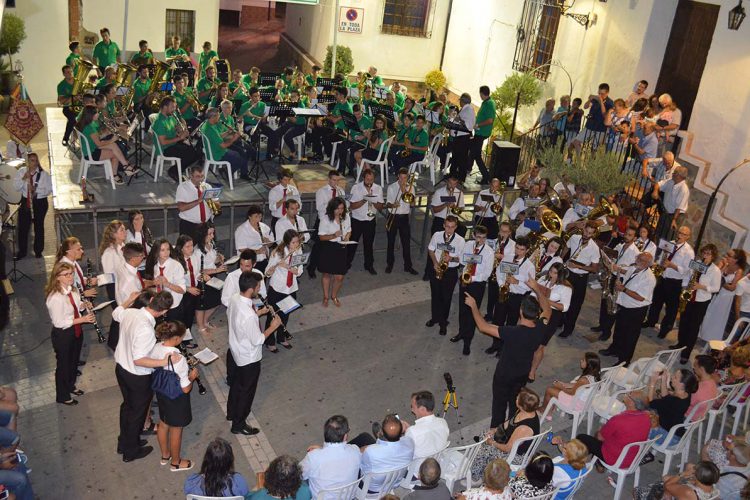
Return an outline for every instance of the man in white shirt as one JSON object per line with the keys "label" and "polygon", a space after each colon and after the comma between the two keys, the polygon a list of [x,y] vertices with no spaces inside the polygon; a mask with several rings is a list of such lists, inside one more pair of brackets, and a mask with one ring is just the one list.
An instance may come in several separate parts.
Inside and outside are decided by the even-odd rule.
{"label": "man in white shirt", "polygon": [[679,306],[679,296],[684,282],[689,279],[690,274],[689,263],[694,257],[694,250],[688,242],[691,236],[691,231],[689,227],[681,226],[677,233],[677,238],[673,241],[674,247],[670,253],[660,249],[657,260],[665,269],[654,291],[652,303],[647,318],[641,327],[652,328],[657,324],[662,307],[666,308],[665,313],[661,321],[658,337],[662,339],[673,329]]}
{"label": "man in white shirt", "polygon": [[[451,172],[455,173],[460,181],[464,182],[468,174],[468,170],[472,163],[469,156],[471,133],[461,131],[451,130],[450,134],[453,139],[451,146],[453,155],[451,165]],[[473,131],[476,120],[476,113],[471,103],[471,96],[467,93],[463,93],[460,97],[459,104],[461,108],[455,121],[465,126],[469,131]]]}
{"label": "man in white shirt", "polygon": [[368,491],[379,491],[383,484],[384,476],[376,474],[387,472],[402,467],[408,467],[414,457],[414,441],[402,436],[403,428],[402,423],[396,415],[387,415],[382,422],[380,435],[374,444],[367,446],[362,453],[361,467],[362,475],[374,474],[368,486]]}
{"label": "man in white shirt", "polygon": [[689,188],[686,182],[687,174],[687,168],[683,166],[674,167],[671,179],[654,184],[652,195],[653,200],[658,200],[660,191],[664,193],[663,210],[660,215],[655,233],[655,238],[670,238],[672,235],[684,221],[688,205],[690,195]]}
{"label": "man in white shirt", "polygon": [[261,272],[265,270],[269,252],[269,248],[268,244],[273,241],[271,228],[262,222],[263,212],[262,208],[258,205],[249,205],[246,215],[246,221],[237,227],[235,231],[235,245],[237,254],[241,254],[245,250],[249,249],[256,252],[257,258],[256,266]]}
{"label": "man in white shirt", "polygon": [[41,258],[44,247],[44,222],[48,207],[48,198],[52,193],[52,185],[50,175],[41,168],[37,154],[30,151],[27,156],[27,166],[20,168],[17,172],[13,184],[15,190],[21,194],[18,212],[18,231],[16,260],[27,256],[28,238],[33,216],[34,234],[34,253],[37,258]]}
{"label": "man in white shirt", "polygon": [[[137,243],[128,243],[123,246],[122,252],[124,259],[124,263],[115,269],[115,297],[117,305],[122,306],[133,293],[139,293],[147,287],[138,269],[144,259],[142,245]],[[120,335],[119,328],[119,324],[113,316],[112,323],[107,341],[107,345],[114,351],[117,347]]]}
{"label": "man in white shirt", "polygon": [[270,226],[275,227],[276,221],[286,215],[286,208],[283,203],[288,199],[293,198],[301,202],[301,198],[299,192],[291,183],[294,174],[288,169],[282,169],[278,174],[279,183],[270,190],[268,196],[269,208],[272,216]]}
{"label": "man in white shirt", "polygon": [[316,498],[321,490],[328,490],[337,488],[355,481],[359,475],[361,460],[361,452],[357,446],[347,443],[349,430],[348,420],[343,415],[334,415],[327,420],[324,427],[324,446],[314,445],[309,447],[306,455],[300,463],[302,470],[302,478],[308,481],[312,497]]}
{"label": "man in white shirt", "polygon": [[680,166],[675,160],[674,153],[666,151],[661,158],[652,158],[642,164],[641,175],[641,185],[646,191],[643,202],[649,206],[654,202],[650,195],[654,185],[660,182],[665,181],[671,178],[674,168]]}
{"label": "man in white shirt", "polygon": [[[464,265],[459,288],[459,333],[449,339],[453,344],[463,339],[463,355],[469,355],[471,342],[474,336],[476,326],[470,309],[464,302],[465,293],[471,294],[480,308],[485,291],[486,283],[493,269],[494,257],[494,251],[487,243],[487,230],[482,226],[475,226],[473,230],[473,240],[469,241],[464,245],[460,260]],[[470,262],[470,259],[475,259],[480,262]],[[463,280],[466,276],[468,282]]]}
{"label": "man in white shirt", "polygon": [[420,391],[412,394],[410,408],[416,419],[412,426],[402,418],[401,422],[404,429],[404,436],[411,439],[414,443],[414,458],[423,458],[434,455],[444,449],[447,445],[450,431],[447,422],[442,418],[434,416],[435,400],[433,394],[428,391]]}
{"label": "man in white shirt", "polygon": [[[373,275],[377,274],[374,268],[374,256],[373,247],[376,230],[376,211],[384,208],[383,188],[374,182],[374,172],[368,168],[362,172],[363,181],[352,186],[350,194],[350,205],[352,230],[350,241],[359,242],[360,238],[363,238],[364,269]],[[348,264],[350,268],[359,245],[349,245],[347,249]]]}
{"label": "man in white shirt", "polygon": [[410,228],[409,215],[411,211],[411,205],[403,200],[403,194],[410,190],[407,182],[408,176],[408,172],[406,168],[399,169],[397,181],[393,183],[388,187],[386,197],[387,219],[393,217],[393,222],[390,229],[387,232],[387,264],[385,272],[389,274],[392,272],[395,261],[395,240],[397,232],[400,239],[403,254],[404,266],[404,271],[413,275],[419,274],[413,267],[410,254],[411,246]]}
{"label": "man in white shirt", "polygon": [[308,274],[311,278],[315,278],[318,258],[320,249],[317,234],[320,224],[320,220],[326,216],[326,209],[329,202],[336,197],[345,198],[345,192],[338,184],[341,178],[340,174],[335,170],[329,170],[327,178],[327,183],[316,191],[315,195],[317,218],[313,230],[314,235],[313,239],[314,243],[307,264],[307,270]]}
{"label": "man in white shirt", "polygon": [[250,414],[260,374],[263,343],[281,324],[281,319],[277,314],[265,330],[261,330],[258,316],[268,313],[266,307],[256,312],[253,300],[260,292],[260,281],[254,272],[243,272],[239,278],[239,293],[231,298],[228,309],[229,348],[236,364],[231,379],[231,384],[227,401],[227,419],[232,421],[231,432],[235,434],[254,435],[260,431],[246,423],[246,419]]}
{"label": "man in white shirt", "polygon": [[213,213],[206,202],[202,198],[206,189],[211,187],[204,182],[205,178],[204,170],[202,166],[197,165],[190,169],[190,176],[189,180],[181,182],[177,188],[175,199],[177,204],[179,221],[179,230],[180,234],[187,234],[194,238],[198,227],[201,223],[213,220]]}
{"label": "man in white shirt", "polygon": [[[485,226],[488,230],[488,240],[493,241],[497,239],[499,230],[498,221],[498,217],[502,215],[501,213],[496,213],[491,209],[492,204],[502,201],[504,189],[498,178],[493,178],[490,182],[490,187],[482,190],[477,194],[474,204],[474,219],[476,224]],[[491,200],[486,200],[483,198],[491,198]]]}
{"label": "man in white shirt", "polygon": [[612,344],[607,348],[599,351],[600,354],[607,356],[617,356],[617,364],[624,362],[628,365],[631,361],[641,332],[641,323],[652,300],[656,280],[650,268],[653,258],[649,253],[644,252],[638,255],[634,265],[628,269],[622,281],[618,281],[615,287],[618,309],[615,317],[614,334]]}
{"label": "man in white shirt", "polygon": [[600,250],[593,238],[597,228],[597,221],[585,221],[581,234],[573,235],[566,244],[570,252],[566,266],[570,272],[568,277],[573,289],[570,306],[564,317],[564,330],[559,336],[565,338],[572,334],[586,294],[589,273],[598,273],[600,257]]}
{"label": "man in white shirt", "polygon": [[[504,260],[507,255],[510,258],[515,255],[515,242],[512,238],[512,227],[509,221],[504,221],[499,225],[498,234],[498,238],[495,244],[495,257],[494,261],[498,263]],[[488,297],[487,308],[485,318],[488,321],[492,321],[494,316],[494,311],[498,301],[499,287],[496,269],[493,269],[491,276],[488,279]],[[488,231],[488,240],[489,238],[489,229]]]}
{"label": "man in white shirt", "polygon": [[735,316],[737,318],[745,317],[746,318],[750,318],[750,274],[747,274],[738,281],[735,291],[735,298],[734,302]]}
{"label": "man in white shirt", "polygon": [[[426,326],[431,327],[438,323],[440,328],[439,335],[446,335],[448,322],[453,294],[458,277],[458,270],[465,243],[464,238],[457,234],[458,220],[456,216],[450,215],[445,218],[444,225],[444,230],[434,233],[428,245],[429,266],[428,273],[430,281],[431,297],[431,318],[427,321]],[[438,273],[442,273],[442,277],[438,278]],[[441,266],[448,266],[441,271]]]}
{"label": "man in white shirt", "polygon": [[[139,297],[134,293],[121,305],[113,311],[113,318],[120,323],[121,339],[114,354],[116,364],[115,375],[123,397],[123,402],[120,408],[120,431],[117,449],[118,453],[122,453],[124,463],[145,457],[154,449],[150,446],[144,446],[145,442],[141,442],[140,437],[153,395],[151,387],[151,375],[153,368],[167,366],[169,356],[162,359],[153,359],[148,356],[156,343],[155,330],[156,319],[163,316],[169,311],[173,300],[171,294],[165,291],[156,294],[145,290],[143,298],[148,300],[148,305],[140,309],[128,307]],[[170,358],[174,364],[182,358],[174,353]]]}
{"label": "man in white shirt", "polygon": [[[433,194],[430,203],[430,209],[433,215],[431,230],[431,235],[443,230],[445,219],[447,215],[453,213],[452,208],[462,212],[465,208],[465,202],[463,194],[460,188],[457,174],[451,171],[446,178],[445,184],[436,190]],[[429,280],[429,270],[432,265],[429,259],[426,259],[425,268],[423,276],[423,280]],[[457,231],[462,238],[465,237],[467,231],[465,227],[461,225],[459,219],[459,224]]]}
{"label": "man in white shirt", "polygon": [[310,238],[305,219],[298,215],[300,204],[296,199],[288,199],[286,202],[286,215],[277,221],[274,230],[274,234],[276,237],[276,243],[279,244],[282,242],[284,235],[290,229],[300,233],[301,244],[309,242]]}

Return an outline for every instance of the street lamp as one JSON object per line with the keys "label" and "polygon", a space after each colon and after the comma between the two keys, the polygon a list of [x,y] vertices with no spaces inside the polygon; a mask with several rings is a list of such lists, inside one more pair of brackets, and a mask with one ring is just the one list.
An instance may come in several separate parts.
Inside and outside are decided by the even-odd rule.
{"label": "street lamp", "polygon": [[742,5],[742,0],[739,0],[739,4],[729,11],[728,24],[728,28],[731,30],[738,30],[743,21],[746,16],[745,8]]}

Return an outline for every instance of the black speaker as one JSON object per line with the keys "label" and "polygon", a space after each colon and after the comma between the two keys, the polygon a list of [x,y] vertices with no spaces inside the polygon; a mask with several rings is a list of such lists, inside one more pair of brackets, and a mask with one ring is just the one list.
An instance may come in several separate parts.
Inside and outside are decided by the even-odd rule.
{"label": "black speaker", "polygon": [[498,178],[501,182],[505,182],[508,187],[514,186],[518,168],[521,150],[519,145],[506,141],[496,140],[492,146],[492,162],[490,166],[490,173],[492,178]]}

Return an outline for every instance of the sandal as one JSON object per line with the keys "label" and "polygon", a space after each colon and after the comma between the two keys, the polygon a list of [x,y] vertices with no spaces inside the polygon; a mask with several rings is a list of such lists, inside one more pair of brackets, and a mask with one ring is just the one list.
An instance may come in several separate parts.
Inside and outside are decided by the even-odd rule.
{"label": "sandal", "polygon": [[323,302],[323,307],[328,307],[329,299],[328,297],[324,297]]}
{"label": "sandal", "polygon": [[274,346],[270,346],[266,348],[273,353],[277,353],[280,351]]}
{"label": "sandal", "polygon": [[78,404],[78,401],[74,399],[70,399],[70,400],[58,403],[69,406],[74,406]]}
{"label": "sandal", "polygon": [[337,297],[333,297],[332,299],[334,303],[337,307],[340,307],[342,305]]}
{"label": "sandal", "polygon": [[[190,460],[182,460],[177,464],[171,463],[171,469],[169,469],[173,472],[177,472],[186,471],[192,469],[193,465],[192,461]],[[185,467],[181,467],[182,463],[187,461],[187,465]]]}
{"label": "sandal", "polygon": [[141,435],[155,435],[157,431],[158,428],[156,423],[152,421],[150,425],[146,428],[141,430]]}
{"label": "sandal", "polygon": [[134,175],[137,171],[132,165],[128,164],[123,166],[123,170],[126,175],[130,177],[130,176]]}
{"label": "sandal", "polygon": [[160,464],[162,466],[167,464],[170,463],[171,459],[171,456],[167,457],[161,457]]}
{"label": "sandal", "polygon": [[121,175],[120,174],[116,174],[114,178],[116,184],[120,185],[124,184],[124,181]]}
{"label": "sandal", "polygon": [[76,396],[81,396],[85,393],[83,392],[85,391],[78,389],[71,391],[72,394]]}
{"label": "sandal", "polygon": [[281,346],[288,350],[293,348],[293,346],[287,342],[283,342],[279,344],[281,345]]}

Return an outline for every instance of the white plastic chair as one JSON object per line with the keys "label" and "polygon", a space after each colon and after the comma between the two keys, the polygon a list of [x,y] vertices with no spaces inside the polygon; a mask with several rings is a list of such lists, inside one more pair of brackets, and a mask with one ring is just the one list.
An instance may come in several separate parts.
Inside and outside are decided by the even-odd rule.
{"label": "white plastic chair", "polygon": [[626,368],[620,368],[614,376],[613,380],[614,384],[624,388],[640,386],[647,382],[649,377],[654,373],[661,371],[669,372],[679,357],[684,347],[678,349],[666,350],[657,352],[653,357],[641,358],[632,363]]}
{"label": "white plastic chair", "polygon": [[[736,320],[732,328],[724,341],[725,345],[727,346],[744,339],[750,334],[750,318],[743,317]],[[706,354],[710,352],[710,348],[709,343],[706,343],[702,353]]]}
{"label": "white plastic chair", "polygon": [[435,184],[435,171],[437,167],[437,163],[438,159],[437,152],[443,137],[442,134],[437,134],[433,139],[427,152],[422,160],[412,163],[409,167],[409,173],[419,170],[420,173],[422,168],[428,168],[430,172],[430,179],[434,187]]}
{"label": "white plastic chair", "polygon": [[319,491],[316,497],[316,500],[353,500],[356,496],[359,484],[361,480],[358,478],[352,482],[333,489],[323,489]]}
{"label": "white plastic chair", "polygon": [[102,165],[105,175],[105,179],[110,181],[112,189],[116,189],[114,177],[112,174],[112,163],[110,159],[100,160],[94,160],[91,156],[92,148],[88,138],[77,129],[74,129],[79,140],[81,154],[80,159],[80,166],[78,178],[78,183],[80,184],[82,178],[88,179],[88,170],[90,166]]}
{"label": "white plastic chair", "polygon": [[233,190],[233,177],[231,163],[228,161],[216,160],[213,155],[210,142],[203,132],[201,130],[201,137],[204,149],[205,158],[204,165],[204,170],[207,174],[210,170],[217,176],[217,168],[226,168],[229,181],[230,190]]}
{"label": "white plastic chair", "polygon": [[177,157],[173,157],[165,156],[163,148],[159,142],[158,135],[152,130],[152,150],[149,167],[153,174],[154,182],[158,182],[159,178],[164,172],[165,164],[175,164],[178,171],[178,184],[182,181],[182,172],[181,159]]}
{"label": "white plastic chair", "polygon": [[[679,471],[682,472],[690,452],[690,445],[693,433],[702,426],[703,418],[692,422],[688,422],[673,426],[669,431],[666,437],[661,444],[653,444],[653,451],[661,453],[665,456],[662,476],[668,475],[673,456],[680,455]],[[684,430],[684,433],[676,444],[669,446],[672,440],[680,429]]]}
{"label": "white plastic chair", "polygon": [[194,495],[195,494],[189,494],[186,496],[186,500],[244,500],[244,496],[219,497]]}
{"label": "white plastic chair", "polygon": [[381,186],[385,187],[388,180],[388,157],[391,146],[395,136],[391,136],[380,145],[378,156],[375,160],[370,160],[363,157],[357,167],[357,177],[355,182],[359,182],[359,180],[361,173],[364,169],[365,165],[369,165],[380,168],[380,174]]}
{"label": "white plastic chair", "polygon": [[[378,500],[383,496],[393,491],[401,482],[404,478],[409,468],[408,466],[403,467],[380,473],[370,473],[366,474],[361,479],[362,485],[357,492],[357,498],[360,500]],[[372,491],[369,487],[374,477],[382,478],[382,484],[376,491]]]}
{"label": "white plastic chair", "polygon": [[550,500],[556,497],[557,494],[559,493],[561,488],[556,488],[551,492],[544,494],[530,497],[526,496],[513,497],[516,499],[519,500]]}
{"label": "white plastic chair", "polygon": [[[519,439],[514,443],[506,460],[512,471],[516,472],[525,468],[542,442],[546,438],[547,434],[551,432],[551,428],[549,428],[536,435],[525,438]],[[519,454],[518,449],[522,444],[529,442],[529,446],[527,450],[524,454]],[[521,459],[519,463],[514,463],[519,456]]]}
{"label": "white plastic chair", "polygon": [[338,145],[342,143],[343,141],[332,142],[332,151],[331,156],[329,160],[329,165],[337,170],[339,163],[337,159],[335,165],[334,163],[334,159],[336,159],[336,153]]}
{"label": "white plastic chair", "polygon": [[[640,463],[643,457],[649,450],[656,440],[656,438],[651,440],[637,442],[629,444],[623,448],[618,458],[614,464],[610,465],[603,461],[599,462],[607,469],[612,472],[617,474],[615,493],[612,500],[619,500],[623,489],[625,480],[628,475],[634,474],[634,487],[638,487],[640,474]],[[623,467],[623,462],[632,450],[637,450],[636,455],[628,467]]]}
{"label": "white plastic chair", "polygon": [[446,483],[446,485],[452,493],[455,483],[465,479],[465,487],[470,489],[472,482],[471,471],[471,467],[484,441],[480,442],[468,445],[449,448],[443,451],[442,456],[446,457],[453,453],[458,453],[462,455],[459,465],[452,470],[446,467],[441,463],[442,472],[441,477]]}
{"label": "white plastic chair", "polygon": [[548,405],[540,419],[541,422],[545,422],[548,415],[553,412],[555,407],[562,413],[573,416],[573,422],[571,432],[571,439],[575,438],[578,427],[583,417],[588,415],[590,409],[594,399],[605,381],[600,381],[592,384],[587,384],[578,388],[576,392],[584,390],[589,390],[588,395],[581,410],[567,409],[561,406],[558,398],[554,397],[550,400]]}
{"label": "white plastic chair", "polygon": [[434,458],[439,460],[440,455],[447,449],[451,442],[447,442],[445,446],[438,452],[434,454],[423,457],[415,457],[410,464],[408,468],[407,473],[400,485],[400,487],[411,490],[420,483],[418,479],[416,481],[412,479],[418,477],[419,473],[419,469],[423,461],[428,458]]}
{"label": "white plastic chair", "polygon": [[598,458],[594,457],[593,460],[586,464],[586,471],[573,480],[565,486],[560,486],[556,491],[557,493],[564,494],[566,499],[570,499],[574,498],[575,494],[579,491],[585,479],[593,470]]}
{"label": "white plastic chair", "polygon": [[[686,423],[705,419],[708,415],[708,409],[712,408],[717,400],[720,398],[720,394],[714,398],[700,402],[694,406],[686,416],[684,420]],[[702,445],[703,441],[702,435],[703,433],[703,425],[697,427],[698,435],[697,443],[699,450]],[[701,416],[697,417],[700,412]]]}
{"label": "white plastic chair", "polygon": [[[750,386],[750,382],[732,384],[718,387],[725,394],[718,409],[709,409],[705,441],[708,442],[711,436],[715,421],[718,415],[722,417],[718,432],[718,439],[722,438],[725,432],[725,426],[728,414],[727,407],[734,401],[743,395]],[[733,429],[733,434],[735,433],[740,416],[735,410]]]}
{"label": "white plastic chair", "polygon": [[741,415],[744,413],[743,426],[743,431],[747,429],[748,423],[748,419],[750,415],[750,409],[747,408],[749,397],[742,401],[740,400],[746,390],[744,388],[734,400],[730,401],[729,405],[734,408],[733,419],[732,434],[736,436]]}

